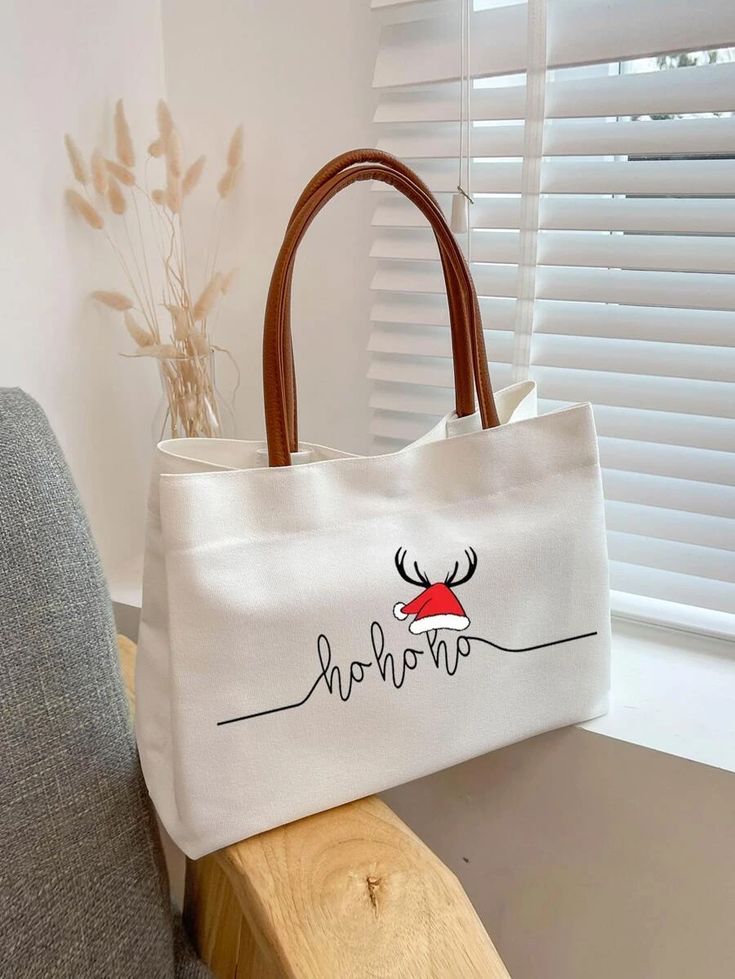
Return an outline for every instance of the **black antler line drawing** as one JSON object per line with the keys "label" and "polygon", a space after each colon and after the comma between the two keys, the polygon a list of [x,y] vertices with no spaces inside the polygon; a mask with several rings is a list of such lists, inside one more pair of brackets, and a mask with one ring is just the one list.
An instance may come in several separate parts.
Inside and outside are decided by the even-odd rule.
{"label": "black antler line drawing", "polygon": [[419,587],[429,587],[431,583],[427,576],[419,568],[417,562],[414,562],[414,567],[418,580],[411,578],[405,570],[404,565],[405,559],[407,555],[407,549],[403,548],[398,548],[395,557],[395,564],[399,574],[407,583],[415,585]]}
{"label": "black antler line drawing", "polygon": [[455,577],[458,572],[459,566],[458,562],[455,562],[454,569],[445,579],[445,583],[448,587],[455,588],[465,583],[471,579],[477,567],[478,560],[476,553],[473,548],[465,549],[465,555],[468,561],[468,570],[464,577],[458,580]]}
{"label": "black antler line drawing", "polygon": [[[431,583],[427,575],[419,569],[417,562],[412,563],[417,577],[413,579],[405,570],[405,562],[407,555],[407,549],[399,547],[395,555],[395,565],[401,578],[410,584],[420,587],[430,587]],[[451,588],[455,588],[469,581],[474,574],[478,563],[477,555],[473,548],[467,548],[464,552],[468,562],[468,571],[461,579],[455,579],[459,569],[459,562],[455,560],[454,569],[444,578],[444,584]]]}

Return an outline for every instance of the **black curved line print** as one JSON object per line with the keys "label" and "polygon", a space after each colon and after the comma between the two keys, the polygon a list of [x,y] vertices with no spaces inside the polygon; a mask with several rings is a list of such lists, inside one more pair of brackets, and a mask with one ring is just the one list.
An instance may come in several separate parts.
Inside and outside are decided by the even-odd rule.
{"label": "black curved line print", "polygon": [[[393,653],[385,651],[384,633],[379,623],[375,620],[371,625],[372,661],[353,660],[345,675],[339,666],[332,664],[332,651],[327,637],[323,634],[318,637],[317,652],[321,668],[312,686],[302,699],[293,703],[216,722],[218,727],[298,708],[307,703],[322,682],[331,696],[336,692],[342,702],[347,702],[352,694],[354,687],[364,680],[368,669],[376,666],[383,682],[392,684],[395,689],[401,689],[408,673],[417,668],[420,657],[425,654],[426,650],[407,647],[397,659]],[[425,634],[429,653],[436,668],[444,670],[449,677],[454,676],[462,659],[468,657],[472,651],[472,643],[480,643],[504,652],[523,653],[590,638],[598,634],[594,631],[526,647],[506,647],[479,636],[458,636],[453,653],[444,638],[438,639],[437,630]]]}

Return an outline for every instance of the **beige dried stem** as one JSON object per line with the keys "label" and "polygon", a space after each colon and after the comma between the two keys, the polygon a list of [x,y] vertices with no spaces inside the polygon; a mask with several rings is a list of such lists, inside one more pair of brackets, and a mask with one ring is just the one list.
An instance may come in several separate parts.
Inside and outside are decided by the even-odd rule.
{"label": "beige dried stem", "polygon": [[126,118],[122,98],[116,102],[114,117],[114,124],[116,148],[116,154],[120,163],[126,167],[131,168],[135,166],[135,157],[133,145],[128,123]]}
{"label": "beige dried stem", "polygon": [[176,346],[172,344],[151,344],[139,348],[136,352],[136,356],[149,356],[161,359],[176,359],[181,356]]}

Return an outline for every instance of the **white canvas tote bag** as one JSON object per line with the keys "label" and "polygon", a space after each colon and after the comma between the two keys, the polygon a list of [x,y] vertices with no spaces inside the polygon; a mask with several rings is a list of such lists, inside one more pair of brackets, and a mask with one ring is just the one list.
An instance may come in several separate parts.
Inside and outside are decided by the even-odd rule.
{"label": "white canvas tote bag", "polygon": [[[268,298],[264,343],[267,455],[259,444],[185,439],[161,445],[151,495],[137,681],[137,733],[144,773],[159,814],[172,838],[191,858],[295,818],[389,787],[542,731],[595,716],[605,710],[609,671],[609,607],[602,496],[595,433],[589,405],[524,419],[533,386],[515,386],[492,398],[476,299],[467,267],[433,200],[409,176],[386,162],[360,163],[335,168],[299,203],[277,261]],[[320,207],[344,186],[362,179],[386,180],[418,205],[438,235],[449,297],[458,409],[424,439],[393,455],[366,458],[303,443],[295,456],[295,401],[287,308],[294,257],[301,237]],[[475,414],[474,387],[481,407]]]}

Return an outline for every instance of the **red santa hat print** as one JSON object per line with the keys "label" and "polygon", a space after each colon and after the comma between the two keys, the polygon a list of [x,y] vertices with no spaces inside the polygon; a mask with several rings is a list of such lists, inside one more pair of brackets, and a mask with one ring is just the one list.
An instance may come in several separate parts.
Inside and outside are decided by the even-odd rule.
{"label": "red santa hat print", "polygon": [[395,556],[396,567],[401,577],[406,581],[423,589],[421,593],[407,604],[397,603],[392,611],[396,619],[403,620],[413,614],[414,619],[409,626],[409,630],[412,634],[417,635],[440,629],[461,631],[467,628],[470,622],[461,604],[452,590],[472,578],[477,565],[477,556],[472,548],[465,551],[468,562],[468,570],[464,576],[458,579],[459,565],[456,561],[452,572],[441,582],[432,584],[415,562],[413,566],[417,577],[413,579],[406,571],[404,565],[407,552],[400,547]]}

